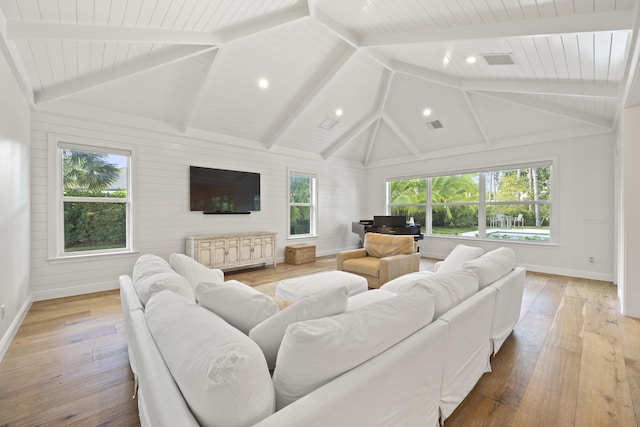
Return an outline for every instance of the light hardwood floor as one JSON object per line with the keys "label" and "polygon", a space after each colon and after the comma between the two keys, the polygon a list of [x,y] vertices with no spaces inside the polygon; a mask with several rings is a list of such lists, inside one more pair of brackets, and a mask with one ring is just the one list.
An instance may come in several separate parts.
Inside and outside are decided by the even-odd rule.
{"label": "light hardwood floor", "polygon": [[[492,362],[493,372],[484,375],[469,396],[446,422],[444,426],[640,426],[640,320],[619,315],[615,287],[611,283],[534,273],[527,273],[521,321]],[[0,365],[0,426],[51,426],[66,425],[89,426],[139,426],[136,403],[132,398],[134,386],[129,367],[118,290],[34,303]],[[225,274],[226,278],[240,280],[253,286],[264,285],[281,279],[335,268],[335,257],[321,257],[314,263],[299,265],[279,264],[276,269],[268,267]],[[423,260],[421,269],[430,269],[434,260]]]}

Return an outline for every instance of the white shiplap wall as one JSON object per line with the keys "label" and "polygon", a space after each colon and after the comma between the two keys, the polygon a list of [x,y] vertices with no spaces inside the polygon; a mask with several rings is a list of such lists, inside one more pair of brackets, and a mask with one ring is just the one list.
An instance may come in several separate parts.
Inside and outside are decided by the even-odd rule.
{"label": "white shiplap wall", "polygon": [[[32,287],[35,300],[78,294],[117,287],[117,277],[122,274],[130,274],[134,261],[140,253],[152,252],[166,258],[173,252],[184,252],[184,237],[190,234],[265,230],[278,232],[278,260],[283,261],[287,230],[287,169],[317,172],[319,184],[319,209],[318,238],[306,240],[316,245],[318,255],[329,254],[356,245],[357,236],[350,232],[350,222],[361,218],[364,206],[364,171],[361,166],[339,160],[329,162],[272,152],[258,148],[247,148],[227,141],[215,142],[211,139],[186,137],[177,133],[164,133],[127,126],[116,126],[92,120],[72,118],[39,111],[32,116]],[[49,133],[85,138],[90,145],[92,140],[109,141],[134,150],[134,185],[136,247],[138,254],[69,261],[48,260],[48,196],[50,192],[48,170],[49,165],[47,141]],[[206,215],[189,211],[188,200],[189,165],[250,171],[261,173],[262,210],[248,215]]]}

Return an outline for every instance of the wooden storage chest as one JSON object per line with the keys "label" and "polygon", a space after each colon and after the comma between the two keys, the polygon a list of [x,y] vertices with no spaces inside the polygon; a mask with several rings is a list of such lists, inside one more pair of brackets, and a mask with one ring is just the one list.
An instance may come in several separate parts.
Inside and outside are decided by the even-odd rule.
{"label": "wooden storage chest", "polygon": [[286,246],[285,255],[285,261],[286,263],[295,265],[307,263],[314,262],[316,257],[316,246],[309,244],[298,244],[294,245],[290,245]]}

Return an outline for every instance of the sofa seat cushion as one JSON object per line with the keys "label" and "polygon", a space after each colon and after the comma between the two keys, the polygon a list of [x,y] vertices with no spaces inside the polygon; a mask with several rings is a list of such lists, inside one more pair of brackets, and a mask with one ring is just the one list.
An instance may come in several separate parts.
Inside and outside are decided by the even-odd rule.
{"label": "sofa seat cushion", "polygon": [[444,260],[439,266],[437,272],[441,273],[453,271],[460,267],[465,262],[478,258],[484,253],[484,249],[479,247],[474,247],[462,244],[458,244]]}
{"label": "sofa seat cushion", "polygon": [[183,254],[173,253],[169,257],[169,264],[175,271],[187,279],[195,291],[196,285],[203,282],[210,283],[224,283],[224,274],[222,270],[209,268],[202,264],[201,264],[194,259]]}
{"label": "sofa seat cushion", "polygon": [[516,267],[516,257],[514,251],[510,248],[502,247],[486,253],[480,257],[466,262],[459,268],[465,271],[473,272],[478,276],[480,289],[482,289],[511,272]]}
{"label": "sofa seat cushion", "polygon": [[415,253],[415,242],[412,235],[397,236],[377,233],[366,233],[365,236],[363,246],[369,256],[379,258],[396,255],[405,254],[410,254]]}
{"label": "sofa seat cushion", "polygon": [[329,289],[306,297],[268,318],[250,330],[249,337],[257,343],[263,352],[270,370],[275,369],[278,350],[288,325],[300,321],[322,318],[342,313],[346,310],[348,294],[347,290],[344,286]]}
{"label": "sofa seat cushion", "polygon": [[264,357],[259,347],[245,335],[208,310],[174,293],[163,291],[152,296],[146,307],[145,317],[154,340],[167,366],[193,414],[201,425],[214,426],[242,426],[251,425],[274,413],[274,390]]}
{"label": "sofa seat cushion", "polygon": [[230,280],[223,283],[201,283],[196,286],[195,294],[200,305],[215,313],[230,324],[246,334],[255,326],[279,311],[279,307],[273,298],[241,282],[234,280]]}
{"label": "sofa seat cushion", "polygon": [[359,274],[367,276],[378,277],[379,275],[380,262],[379,258],[369,256],[367,257],[357,258],[345,260],[343,263],[343,269],[353,273]]}
{"label": "sofa seat cushion", "polygon": [[424,288],[416,288],[402,295],[369,304],[360,308],[334,316],[294,323],[288,326],[279,351],[273,378],[276,394],[276,406],[279,410],[353,368],[378,355],[431,322],[433,315],[434,302],[430,293]]}
{"label": "sofa seat cushion", "polygon": [[478,277],[473,273],[467,271],[457,270],[452,272],[429,274],[413,274],[410,280],[395,281],[389,282],[381,287],[381,289],[399,294],[403,294],[410,291],[416,287],[424,287],[433,295],[435,307],[434,312],[434,318],[437,318],[474,294],[479,291]]}

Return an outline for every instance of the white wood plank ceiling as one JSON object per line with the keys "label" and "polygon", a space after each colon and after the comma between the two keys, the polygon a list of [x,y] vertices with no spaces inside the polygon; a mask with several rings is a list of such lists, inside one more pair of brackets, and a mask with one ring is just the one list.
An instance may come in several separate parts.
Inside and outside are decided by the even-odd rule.
{"label": "white wood plank ceiling", "polygon": [[[71,105],[88,106],[165,122],[182,132],[261,143],[265,150],[299,150],[324,159],[345,158],[370,166],[497,147],[550,141],[559,138],[614,131],[623,105],[640,99],[633,91],[638,65],[638,0],[217,0],[0,0],[0,50],[7,56],[35,109],[56,110]],[[489,65],[488,60],[511,58],[512,64]],[[443,128],[434,130],[426,123],[438,120]],[[267,89],[257,87],[262,77],[270,82]]]}

